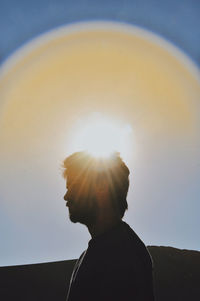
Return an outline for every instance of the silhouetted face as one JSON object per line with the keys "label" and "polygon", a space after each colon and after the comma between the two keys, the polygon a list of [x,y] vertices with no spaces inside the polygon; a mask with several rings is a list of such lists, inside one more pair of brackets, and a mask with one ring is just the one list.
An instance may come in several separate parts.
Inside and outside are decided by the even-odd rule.
{"label": "silhouetted face", "polygon": [[64,197],[64,199],[66,202],[66,206],[68,207],[70,220],[75,223],[79,222],[86,225],[90,225],[94,223],[96,218],[97,212],[97,206],[94,189],[92,189],[92,187],[91,183],[88,178],[86,179],[84,175],[77,177],[77,175],[68,173],[67,175],[67,179],[66,184],[67,191]]}

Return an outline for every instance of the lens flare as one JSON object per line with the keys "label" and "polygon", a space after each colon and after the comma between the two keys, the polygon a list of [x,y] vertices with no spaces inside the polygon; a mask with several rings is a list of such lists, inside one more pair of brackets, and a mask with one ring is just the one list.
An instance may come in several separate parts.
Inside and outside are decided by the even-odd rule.
{"label": "lens flare", "polygon": [[132,131],[130,125],[125,125],[123,126],[115,121],[105,117],[99,114],[93,114],[91,117],[81,121],[78,126],[74,132],[73,139],[73,151],[84,150],[88,152],[95,157],[108,157],[115,151],[119,152],[123,157],[128,150],[129,139],[129,135]]}

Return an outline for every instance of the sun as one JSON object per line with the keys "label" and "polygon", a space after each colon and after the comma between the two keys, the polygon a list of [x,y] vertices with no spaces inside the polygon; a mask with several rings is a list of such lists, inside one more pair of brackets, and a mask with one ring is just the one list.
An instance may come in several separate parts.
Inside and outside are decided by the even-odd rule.
{"label": "sun", "polygon": [[132,131],[131,126],[127,124],[123,125],[115,120],[106,116],[104,116],[98,113],[94,113],[79,123],[72,132],[73,132],[73,140],[72,138],[73,151],[83,150],[86,151],[95,157],[109,157],[114,152],[118,152],[124,157],[125,157],[129,147],[130,134]]}

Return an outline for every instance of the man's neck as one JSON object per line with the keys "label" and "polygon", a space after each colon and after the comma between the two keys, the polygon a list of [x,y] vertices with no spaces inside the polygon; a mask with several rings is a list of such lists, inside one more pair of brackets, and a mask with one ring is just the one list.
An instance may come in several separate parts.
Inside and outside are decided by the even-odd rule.
{"label": "man's neck", "polygon": [[96,237],[108,231],[117,225],[121,220],[121,218],[119,217],[112,217],[106,218],[105,215],[103,219],[99,218],[93,225],[87,226],[88,228],[88,230],[92,238]]}

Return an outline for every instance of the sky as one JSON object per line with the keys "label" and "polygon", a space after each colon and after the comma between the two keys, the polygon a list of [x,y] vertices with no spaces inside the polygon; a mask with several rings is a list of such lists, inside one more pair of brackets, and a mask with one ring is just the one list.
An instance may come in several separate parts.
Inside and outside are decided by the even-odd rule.
{"label": "sky", "polygon": [[[2,42],[0,46],[0,140],[1,150],[0,193],[0,225],[1,233],[0,266],[61,260],[77,258],[86,247],[90,238],[84,226],[70,223],[63,198],[65,191],[65,183],[61,176],[61,163],[70,150],[75,127],[81,128],[94,112],[99,112],[104,116],[115,120],[123,125],[130,124],[132,128],[127,163],[131,171],[130,188],[128,197],[129,209],[124,218],[131,225],[147,245],[166,245],[184,249],[200,250],[199,231],[200,160],[199,145],[199,113],[200,83],[199,79],[200,51],[200,22],[199,17],[200,5],[198,1],[88,1],[17,1],[1,1],[0,36]],[[102,21],[97,23],[74,25],[83,21]],[[121,22],[114,25],[107,21]],[[68,30],[66,24],[74,24]]]}

